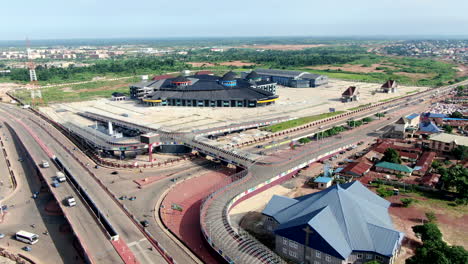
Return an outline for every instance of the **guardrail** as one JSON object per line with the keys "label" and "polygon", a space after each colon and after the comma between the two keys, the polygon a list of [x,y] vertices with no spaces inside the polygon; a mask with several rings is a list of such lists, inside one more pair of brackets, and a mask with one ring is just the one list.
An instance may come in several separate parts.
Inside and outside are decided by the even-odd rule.
{"label": "guardrail", "polygon": [[[36,170],[37,172],[42,178],[46,183],[48,180],[42,173],[37,164],[34,160],[31,155],[27,150],[23,142],[21,141],[12,127],[8,125],[13,134],[14,133],[18,138],[18,143],[19,141],[21,147],[25,150],[26,155],[35,165]],[[82,239],[78,233],[74,232],[75,236],[76,236],[79,243],[82,247],[84,252],[84,257],[87,263],[95,263],[86,246],[83,239]],[[61,202],[51,187],[51,185],[47,184],[54,198],[59,204],[59,205],[63,211],[63,206]],[[72,222],[68,216],[67,214],[64,214],[65,217],[70,224],[72,224]]]}
{"label": "guardrail", "polygon": [[96,217],[98,221],[106,231],[108,235],[111,240],[119,240],[119,236],[117,232],[106,217],[95,203],[88,193],[86,191],[79,183],[73,174],[69,170],[62,162],[58,157],[53,157],[52,159],[59,168],[63,171],[69,182],[76,190],[86,203],[89,207]]}
{"label": "guardrail", "polygon": [[[254,238],[241,228],[235,230],[232,226],[228,214],[231,209],[240,202],[278,183],[287,179],[294,174],[300,169],[323,158],[348,147],[353,144],[340,147],[313,158],[273,177],[255,178],[253,174],[249,169],[243,171],[235,175],[232,182],[223,182],[224,186],[217,186],[213,189],[218,189],[204,199],[202,203],[200,217],[200,223],[203,235],[208,242],[224,259],[230,263],[287,263],[275,253]],[[250,186],[251,183],[257,184],[254,187]]]}

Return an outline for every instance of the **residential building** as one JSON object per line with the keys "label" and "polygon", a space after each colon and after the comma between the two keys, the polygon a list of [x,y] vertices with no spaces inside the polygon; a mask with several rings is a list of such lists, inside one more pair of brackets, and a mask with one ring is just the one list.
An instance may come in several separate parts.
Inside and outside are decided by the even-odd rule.
{"label": "residential building", "polygon": [[423,153],[417,162],[415,166],[413,171],[413,175],[424,176],[428,171],[431,167],[432,163],[436,156],[436,154],[435,152],[427,151]]}
{"label": "residential building", "polygon": [[316,178],[315,178],[314,182],[317,186],[317,188],[321,189],[325,189],[331,186],[333,182],[333,178],[329,177],[318,177]]}
{"label": "residential building", "polygon": [[405,165],[395,163],[387,162],[383,161],[385,162],[380,162],[375,165],[376,171],[381,172],[393,174],[397,175],[398,174],[409,176],[413,173],[413,169]]}
{"label": "residential building", "polygon": [[361,177],[368,173],[372,166],[372,164],[365,162],[361,161],[359,162],[353,162],[349,163],[346,167],[345,166],[341,172],[341,174],[354,177]]}
{"label": "residential building", "polygon": [[433,134],[429,137],[429,141],[427,145],[430,149],[437,151],[444,152],[450,152],[459,145],[465,146],[468,147],[468,137],[445,133],[441,133],[437,134]]}
{"label": "residential building", "polygon": [[337,263],[342,264],[355,264],[368,262],[372,260],[377,260],[385,264],[393,263],[399,252],[404,234],[394,229],[388,210],[390,203],[369,190],[358,181],[335,185],[319,192],[295,198],[291,198],[274,195],[262,212],[265,216],[264,229],[275,237],[275,251],[284,258],[296,263],[321,264]]}

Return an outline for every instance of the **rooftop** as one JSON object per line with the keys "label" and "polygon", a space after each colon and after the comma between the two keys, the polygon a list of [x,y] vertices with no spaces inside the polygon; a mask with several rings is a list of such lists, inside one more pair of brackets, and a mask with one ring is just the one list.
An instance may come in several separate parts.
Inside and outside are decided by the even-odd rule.
{"label": "rooftop", "polygon": [[392,163],[384,161],[385,162],[381,162],[377,164],[376,163],[376,167],[379,167],[393,170],[410,173],[414,170],[413,169],[405,165],[398,164],[396,163]]}
{"label": "rooftop", "polygon": [[409,120],[411,120],[420,116],[419,114],[415,113],[412,114],[405,117]]}
{"label": "rooftop", "polygon": [[437,134],[434,134],[430,136],[430,140],[438,141],[440,142],[447,143],[451,143],[453,142],[458,145],[468,146],[468,137],[451,134],[445,133],[441,133]]}
{"label": "rooftop", "polygon": [[352,173],[358,175],[362,175],[368,171],[372,166],[372,164],[369,164],[365,162],[351,162],[353,163],[349,163],[343,170],[344,173]]}
{"label": "rooftop", "polygon": [[310,226],[313,232],[310,236],[310,241],[315,241],[309,246],[341,259],[345,259],[354,251],[363,251],[374,252],[386,256],[392,256],[394,250],[402,240],[403,234],[394,229],[391,219],[388,213],[389,202],[370,191],[359,182],[355,181],[350,183],[335,185],[322,191],[293,199],[274,195],[262,213],[275,219],[280,224],[274,233],[305,245],[304,226]]}
{"label": "rooftop", "polygon": [[327,183],[332,181],[333,179],[330,177],[319,177],[315,178],[314,182],[317,183]]}

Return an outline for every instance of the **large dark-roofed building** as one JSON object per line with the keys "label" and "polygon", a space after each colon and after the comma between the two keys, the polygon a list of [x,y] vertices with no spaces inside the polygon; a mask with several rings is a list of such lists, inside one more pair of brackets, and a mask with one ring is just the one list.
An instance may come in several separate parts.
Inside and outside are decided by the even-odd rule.
{"label": "large dark-roofed building", "polygon": [[238,77],[236,73],[231,71],[222,76],[217,76],[204,74],[200,74],[191,76],[180,76],[148,82],[141,82],[130,86],[130,90],[131,98],[140,100],[141,102],[151,106],[175,106],[198,107],[254,107],[272,104],[279,98],[276,94],[276,83],[271,81],[262,80],[253,74],[249,78],[243,79]]}
{"label": "large dark-roofed building", "polygon": [[243,75],[247,75],[246,77],[253,73],[257,78],[261,78],[263,80],[272,81],[285,86],[297,88],[304,88],[315,87],[329,83],[328,82],[328,77],[324,75],[313,74],[306,72],[285,70],[267,69],[257,69],[249,73],[243,73]]}

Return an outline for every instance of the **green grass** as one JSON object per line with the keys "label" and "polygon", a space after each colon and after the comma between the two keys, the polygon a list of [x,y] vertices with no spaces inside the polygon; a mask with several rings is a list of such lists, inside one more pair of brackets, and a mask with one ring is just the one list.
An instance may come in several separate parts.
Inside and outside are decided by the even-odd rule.
{"label": "green grass", "polygon": [[418,89],[414,90],[406,92],[407,95],[410,94],[416,93],[420,91],[421,90]]}
{"label": "green grass", "polygon": [[362,108],[367,107],[372,105],[372,103],[368,103],[368,104],[359,105],[359,106],[347,109],[349,111],[354,111]]}
{"label": "green grass", "polygon": [[345,112],[346,111],[335,111],[337,112],[326,113],[310,116],[300,118],[280,123],[263,128],[263,130],[271,132],[276,132],[303,125],[311,122],[323,119],[341,114]]}
{"label": "green grass", "polygon": [[403,96],[395,96],[397,97],[386,98],[388,99],[379,100],[379,102],[386,102],[397,99]]}
{"label": "green grass", "polygon": [[[120,80],[116,81],[101,81],[76,85],[71,85],[71,91],[64,91],[64,87],[50,87],[41,89],[42,94],[43,104],[65,102],[85,101],[100,98],[110,98],[113,92],[119,92],[128,94],[129,90],[128,85],[124,84],[129,80]],[[27,90],[16,90],[13,95],[17,97],[25,103],[31,104],[32,100],[30,96],[31,92]],[[113,87],[108,89],[98,90],[109,86]],[[80,91],[80,90],[88,89],[85,91]]]}

